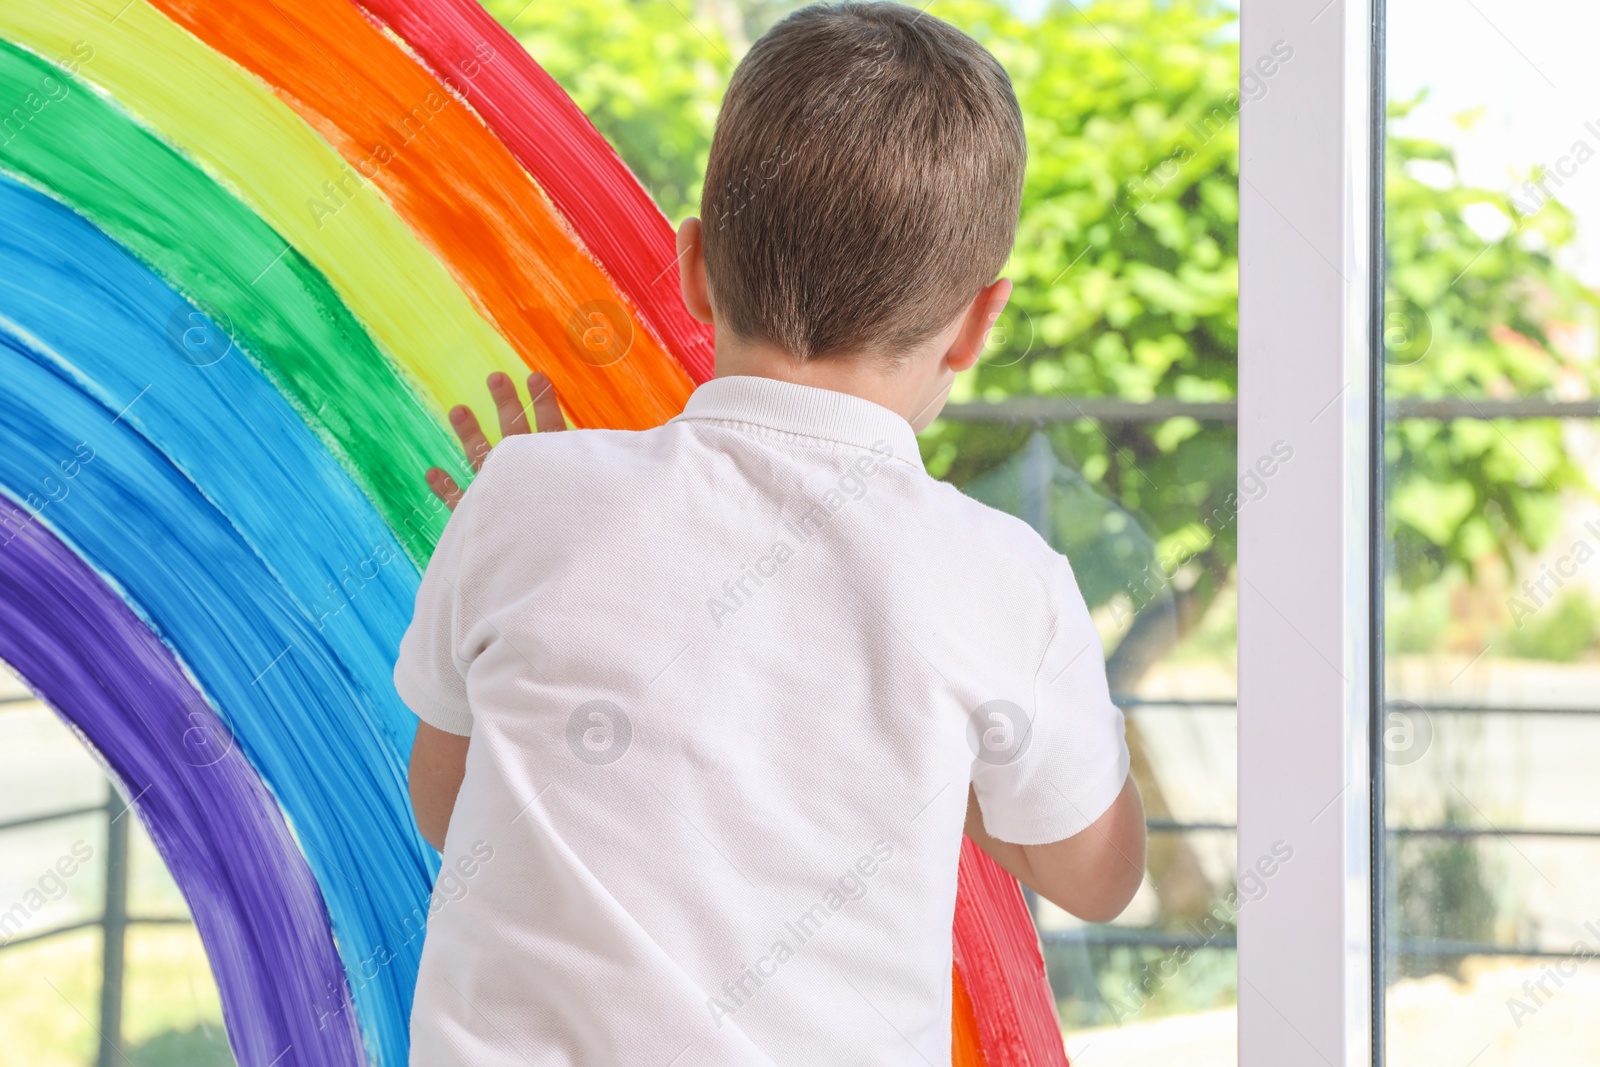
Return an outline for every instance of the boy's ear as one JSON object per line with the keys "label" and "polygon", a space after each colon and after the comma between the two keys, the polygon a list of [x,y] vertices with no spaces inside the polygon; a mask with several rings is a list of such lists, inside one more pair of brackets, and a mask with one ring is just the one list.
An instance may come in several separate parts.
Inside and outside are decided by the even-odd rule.
{"label": "boy's ear", "polygon": [[1012,282],[1002,277],[979,292],[964,314],[960,328],[945,357],[945,361],[953,372],[959,373],[970,369],[980,358],[990,330],[1005,308],[1012,290]]}
{"label": "boy's ear", "polygon": [[714,323],[705,270],[701,221],[695,217],[688,217],[677,230],[677,248],[681,290],[686,307],[693,318],[707,324]]}

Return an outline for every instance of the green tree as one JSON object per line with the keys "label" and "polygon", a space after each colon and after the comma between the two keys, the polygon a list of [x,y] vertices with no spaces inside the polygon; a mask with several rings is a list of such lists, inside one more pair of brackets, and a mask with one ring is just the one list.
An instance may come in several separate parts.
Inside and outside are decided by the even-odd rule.
{"label": "green tree", "polygon": [[[1007,268],[1016,292],[983,360],[959,385],[955,400],[1104,396],[1135,400],[1226,401],[1237,393],[1238,115],[1275,89],[1282,70],[1298,62],[1292,39],[1246,59],[1252,74],[1241,97],[1236,14],[1217,0],[1056,0],[1027,18],[999,0],[941,0],[930,10],[984,42],[1010,71],[1026,123],[1030,155],[1016,249]],[[1201,622],[1229,581],[1235,559],[1239,469],[1273,457],[1239,457],[1233,425],[1184,417],[1157,422],[1075,421],[1043,427],[940,422],[922,436],[930,471],[1032,522],[1072,559],[1090,607],[1111,606],[1123,625],[1109,644],[1112,689],[1124,692]],[[1553,202],[1524,218],[1507,195],[1463,186],[1443,145],[1396,136],[1388,160],[1390,395],[1487,397],[1547,390],[1574,367],[1559,354],[1548,324],[1575,320],[1592,299],[1558,260],[1574,233],[1571,216]],[[795,4],[777,0],[702,0],[694,5],[600,0],[582,5],[529,5],[512,24],[524,44],[572,94],[675,220],[695,211],[718,103],[734,64],[750,41]],[[1412,585],[1542,542],[1553,528],[1560,492],[1587,483],[1562,450],[1555,423],[1460,420],[1395,422],[1386,442],[1396,569]],[[1193,855],[1170,837],[1152,849],[1151,866],[1168,916],[1202,915],[1210,903]],[[1481,235],[1486,208],[1510,220],[1504,234]],[[1141,782],[1152,783],[1135,727],[1129,736]],[[490,9],[510,19],[523,0],[491,0]],[[1147,796],[1152,816],[1167,813],[1156,788]]]}
{"label": "green tree", "polygon": [[[1236,296],[1236,46],[1228,36],[1233,14],[1209,0],[1106,0],[1083,10],[1060,2],[1028,22],[994,0],[951,0],[935,12],[985,42],[1012,72],[1032,145],[1017,251],[1008,270],[1018,285],[1005,336],[969,383],[972,395],[989,400],[1023,393],[1224,399],[1233,394]],[[742,45],[794,4],[699,4],[692,20],[669,5],[603,0],[595,5],[526,8],[511,25],[531,52],[567,88],[674,218],[694,212],[719,96]],[[1183,419],[1156,426],[1069,424],[1050,429],[1055,451],[1116,506],[1106,514],[1104,536],[1135,538],[1111,554],[1124,558],[1129,574],[1101,583],[1101,603],[1177,538],[1200,563],[1200,581],[1185,584],[1179,595],[1186,623],[1197,618],[1221,585],[1233,557],[1231,523],[1209,534],[1194,516],[1221,508],[1232,488],[1232,431]],[[964,485],[1016,453],[1028,432],[949,423],[933,428],[924,442],[931,468]],[[1177,638],[1171,627],[1152,626],[1160,634],[1139,669]],[[508,19],[519,5],[510,0],[490,6]],[[1075,555],[1082,546],[1059,537],[1057,545]]]}
{"label": "green tree", "polygon": [[[1011,71],[1026,123],[1031,152],[1016,250],[1006,271],[1017,285],[1001,336],[965,386],[972,399],[999,400],[1018,395],[1227,400],[1235,393],[1237,337],[1237,134],[1239,58],[1231,11],[1209,0],[1105,0],[1080,7],[1059,2],[1027,22],[997,4],[979,0],[940,6],[939,13],[981,39]],[[1143,673],[1197,624],[1226,581],[1234,556],[1234,428],[1180,417],[1159,424],[1075,421],[1046,429],[1054,453],[1113,506],[1094,530],[1058,518],[1047,527],[1057,548],[1077,560],[1120,560],[1117,569],[1077,567],[1092,608],[1116,600],[1131,623],[1107,661],[1114,691],[1130,691]],[[1010,430],[949,422],[925,436],[931,468],[964,487],[1015,454],[1033,427]]]}
{"label": "green tree", "polygon": [[[987,400],[1017,395],[1109,395],[1141,400],[1161,396],[1214,400],[1233,396],[1236,341],[1237,47],[1229,37],[1233,14],[1209,0],[1114,0],[1079,9],[1061,2],[1027,22],[994,0],[948,0],[933,12],[982,40],[1011,72],[1028,131],[1031,156],[1016,250],[1007,272],[1017,284],[1012,307],[988,356],[966,384],[969,395]],[[1114,688],[1123,691],[1197,623],[1226,579],[1234,554],[1230,506],[1235,448],[1232,428],[1179,419],[1157,426],[1074,423],[1049,427],[1046,450],[1023,451],[1030,429],[941,423],[923,437],[930,469],[994,504],[1024,513],[1012,467],[1029,462],[1049,468],[1042,530],[1073,559],[1091,605],[1102,605],[1151,575],[1153,563],[1178,551],[1192,562],[1175,586],[1162,578],[1109,663]],[[730,22],[753,36],[790,5],[764,5],[741,19],[696,17],[693,24],[667,6],[605,0],[593,8],[529,8],[514,25],[525,45],[570,92],[675,218],[693,212],[722,86],[742,43]],[[1196,859],[1176,838],[1159,841],[1151,856],[1165,910],[1172,916],[1202,915],[1212,903]],[[1169,815],[1134,728],[1129,735],[1152,815]],[[1222,515],[1208,527],[1196,518]]]}
{"label": "green tree", "polygon": [[[1259,77],[1241,99],[1233,12],[1214,0],[1101,0],[1079,6],[1060,0],[1027,20],[996,0],[941,0],[935,12],[983,41],[1011,71],[1028,130],[1030,161],[1016,252],[1007,268],[1017,291],[988,356],[963,385],[963,397],[992,401],[1022,395],[1220,400],[1235,393],[1237,336],[1237,115],[1273,87],[1272,75]],[[1446,146],[1397,135],[1390,142],[1388,175],[1390,396],[1475,397],[1544,392],[1573,367],[1552,342],[1549,324],[1574,321],[1594,299],[1558,261],[1575,234],[1572,216],[1553,200],[1524,216],[1510,195],[1462,186]],[[1094,606],[1148,586],[1153,564],[1178,557],[1188,562],[1135,619],[1111,658],[1114,683],[1126,688],[1198,623],[1227,579],[1235,558],[1236,442],[1231,426],[1179,418],[1153,424],[1077,421],[1047,428],[1053,453],[1073,474],[1070,498],[1086,485],[1108,502],[1095,529],[1068,522],[1057,547],[1122,569],[1084,577]],[[581,5],[522,5],[520,0],[490,3],[584,109],[675,219],[694,212],[720,95],[742,49],[793,4],[776,0],[702,0],[692,6],[607,0]],[[1564,450],[1554,421],[1411,420],[1394,423],[1387,442],[1394,566],[1408,586],[1543,542],[1555,525],[1561,491],[1587,484]],[[1017,457],[1032,430],[945,422],[924,434],[925,456],[934,472],[966,487]],[[1274,72],[1297,61],[1287,39],[1262,58]],[[1479,232],[1485,210],[1503,215],[1507,232],[1486,240]]]}
{"label": "green tree", "polygon": [[[1593,390],[1594,370],[1563,355],[1555,334],[1592,318],[1596,296],[1560,264],[1560,253],[1576,238],[1576,219],[1558,200],[1520,197],[1461,184],[1453,153],[1443,145],[1399,135],[1390,135],[1386,184],[1389,269],[1385,327],[1391,350],[1386,383],[1391,396],[1464,399],[1552,394],[1563,377]],[[1391,568],[1403,586],[1416,589],[1455,568],[1471,576],[1486,557],[1510,561],[1514,550],[1541,547],[1558,526],[1563,492],[1589,490],[1588,476],[1567,454],[1558,420],[1462,419],[1405,419],[1391,423],[1386,445]],[[1391,105],[1391,125],[1400,125],[1420,100]]]}
{"label": "green tree", "polygon": [[[595,123],[674,222],[697,211],[707,154],[721,97],[742,49],[727,34],[719,5],[701,5],[701,16],[692,23],[685,15],[688,5],[630,0],[587,0],[579,4],[527,4],[522,0],[487,0],[485,7],[506,26]],[[719,17],[706,17],[706,7],[717,7]]]}

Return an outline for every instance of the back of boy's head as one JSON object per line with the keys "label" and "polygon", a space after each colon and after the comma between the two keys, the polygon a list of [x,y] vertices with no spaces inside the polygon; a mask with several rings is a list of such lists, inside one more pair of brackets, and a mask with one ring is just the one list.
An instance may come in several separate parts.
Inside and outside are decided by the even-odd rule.
{"label": "back of boy's head", "polygon": [[703,245],[709,288],[720,326],[804,360],[862,352],[891,359],[949,325],[1002,269],[1015,238],[1026,152],[1021,114],[1005,69],[976,41],[932,16],[892,2],[808,6],[788,16],[754,44],[734,74],[717,121],[702,200]]}

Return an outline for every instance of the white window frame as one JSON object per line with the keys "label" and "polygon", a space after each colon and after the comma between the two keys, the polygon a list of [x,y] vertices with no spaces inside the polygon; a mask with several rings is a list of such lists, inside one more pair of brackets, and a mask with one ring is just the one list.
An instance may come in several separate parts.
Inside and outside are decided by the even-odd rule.
{"label": "white window frame", "polygon": [[1293,458],[1275,465],[1257,501],[1243,491],[1239,525],[1238,1039],[1240,1067],[1363,1067],[1381,1062],[1381,998],[1377,997],[1374,825],[1382,788],[1372,777],[1373,711],[1379,647],[1372,609],[1381,560],[1373,534],[1381,506],[1373,436],[1381,430],[1381,375],[1374,375],[1374,293],[1381,293],[1381,200],[1375,201],[1375,161],[1381,161],[1380,0],[1241,0],[1241,63],[1247,67],[1286,42],[1294,53],[1240,109],[1239,473],[1288,446]]}

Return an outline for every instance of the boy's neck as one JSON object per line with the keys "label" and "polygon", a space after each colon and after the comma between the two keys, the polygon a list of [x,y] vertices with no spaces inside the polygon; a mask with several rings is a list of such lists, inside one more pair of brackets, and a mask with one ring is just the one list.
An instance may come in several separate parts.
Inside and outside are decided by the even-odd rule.
{"label": "boy's neck", "polygon": [[866,399],[900,415],[919,432],[937,415],[953,379],[940,360],[922,352],[912,352],[894,363],[869,355],[843,354],[822,359],[797,360],[784,350],[740,339],[728,338],[720,330],[716,345],[715,377],[756,376],[840,392]]}

